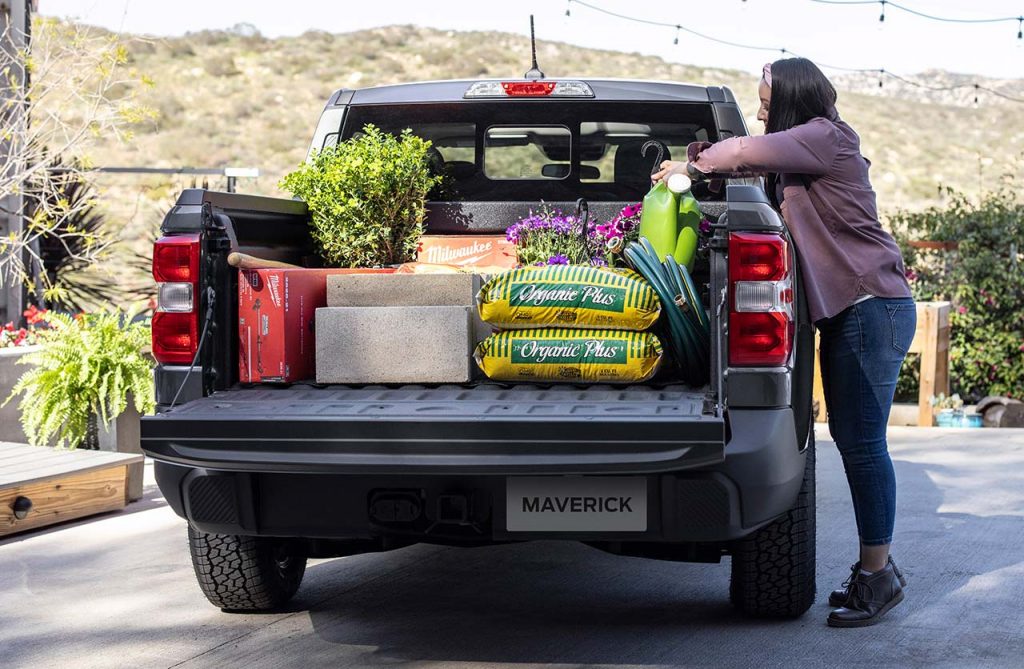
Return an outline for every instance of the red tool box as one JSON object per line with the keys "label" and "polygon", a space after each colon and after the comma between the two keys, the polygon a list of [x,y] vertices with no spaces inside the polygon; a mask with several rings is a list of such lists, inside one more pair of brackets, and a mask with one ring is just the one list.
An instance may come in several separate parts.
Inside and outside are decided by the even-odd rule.
{"label": "red tool box", "polygon": [[333,269],[255,269],[239,271],[239,380],[243,383],[259,383],[264,382],[287,383],[315,377],[315,347],[314,326],[316,309],[326,306],[326,277],[331,274],[376,273],[394,273],[394,269]]}

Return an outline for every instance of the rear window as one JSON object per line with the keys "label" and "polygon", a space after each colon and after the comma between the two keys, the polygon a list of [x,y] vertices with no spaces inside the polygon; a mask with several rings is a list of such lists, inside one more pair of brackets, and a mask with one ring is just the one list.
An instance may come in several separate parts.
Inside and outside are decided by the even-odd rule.
{"label": "rear window", "polygon": [[649,176],[658,156],[652,149],[645,156],[640,149],[651,139],[661,143],[664,159],[684,159],[686,147],[692,141],[717,141],[711,104],[696,103],[610,103],[549,101],[501,101],[489,102],[363,106],[350,107],[342,133],[343,140],[357,135],[368,122],[396,135],[406,128],[434,143],[430,161],[437,172],[446,176],[444,185],[431,194],[431,200],[456,201],[564,201],[584,197],[593,201],[633,201],[641,199],[650,187]]}

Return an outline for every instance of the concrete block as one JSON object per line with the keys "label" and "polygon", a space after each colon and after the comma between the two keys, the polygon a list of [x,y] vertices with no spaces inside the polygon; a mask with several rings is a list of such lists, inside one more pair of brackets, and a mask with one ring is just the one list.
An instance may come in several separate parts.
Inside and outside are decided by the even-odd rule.
{"label": "concrete block", "polygon": [[446,274],[398,274],[332,275],[327,277],[327,307],[392,307],[415,306],[471,306],[475,304],[475,297],[481,286],[481,281],[478,275],[466,273]]}
{"label": "concrete block", "polygon": [[477,371],[471,356],[472,350],[483,334],[477,327],[474,306],[409,306],[404,307],[325,307],[316,310],[316,379],[318,383],[386,384],[395,383],[464,383],[470,381]]}

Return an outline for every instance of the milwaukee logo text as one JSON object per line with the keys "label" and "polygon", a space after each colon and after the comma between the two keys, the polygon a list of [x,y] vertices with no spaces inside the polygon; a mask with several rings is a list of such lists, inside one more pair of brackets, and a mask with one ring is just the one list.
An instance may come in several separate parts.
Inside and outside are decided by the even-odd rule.
{"label": "milwaukee logo text", "polygon": [[522,497],[522,513],[632,513],[633,509],[631,505],[632,496],[604,497],[583,496],[549,497],[532,496],[534,497]]}

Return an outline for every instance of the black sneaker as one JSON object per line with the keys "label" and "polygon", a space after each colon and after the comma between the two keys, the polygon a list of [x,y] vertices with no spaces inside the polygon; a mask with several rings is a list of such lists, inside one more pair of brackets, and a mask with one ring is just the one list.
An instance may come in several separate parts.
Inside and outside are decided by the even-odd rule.
{"label": "black sneaker", "polygon": [[[842,587],[831,592],[828,599],[829,606],[836,608],[845,606],[849,592],[851,582],[859,572],[861,563],[858,560],[851,568],[851,575],[842,583]],[[888,558],[888,564],[891,565],[902,587],[906,587],[906,581],[903,573],[895,563],[891,555]]]}
{"label": "black sneaker", "polygon": [[876,624],[884,614],[903,600],[904,596],[903,589],[892,564],[887,564],[883,570],[867,575],[858,572],[851,581],[846,604],[842,607],[835,610],[828,616],[827,625],[835,627],[862,627]]}

